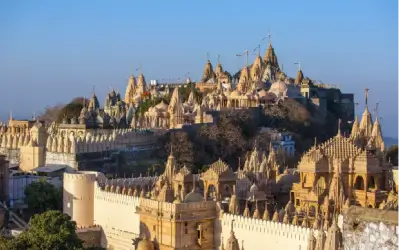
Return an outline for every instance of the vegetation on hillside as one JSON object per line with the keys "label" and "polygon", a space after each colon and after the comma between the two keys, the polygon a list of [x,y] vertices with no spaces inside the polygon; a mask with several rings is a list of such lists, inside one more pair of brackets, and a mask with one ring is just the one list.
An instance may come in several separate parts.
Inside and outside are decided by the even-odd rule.
{"label": "vegetation on hillside", "polygon": [[[320,119],[320,114],[310,106],[304,105],[292,99],[288,99],[276,105],[271,105],[257,111],[251,110],[230,110],[222,112],[214,124],[207,125],[203,125],[197,130],[192,129],[185,131],[172,131],[167,133],[159,140],[159,144],[163,146],[158,155],[165,160],[170,151],[171,147],[179,165],[187,165],[198,171],[206,169],[206,165],[210,164],[220,158],[235,168],[240,161],[242,167],[248,152],[252,149],[255,142],[260,150],[268,150],[270,141],[269,135],[258,131],[258,127],[269,127],[281,132],[291,132],[296,143],[297,155],[293,157],[281,156],[281,162],[285,165],[294,167],[299,159],[298,155],[306,150],[314,143],[315,139],[320,142],[328,139],[336,134],[337,130],[337,120],[334,115],[329,113],[324,123],[324,119]],[[193,150],[196,154],[191,154]]]}
{"label": "vegetation on hillside", "polygon": [[58,122],[62,122],[63,118],[65,117],[68,119],[74,118],[72,117],[78,118],[82,109],[85,104],[86,108],[89,102],[88,98],[82,97],[77,97],[67,104],[58,104],[52,107],[46,107],[42,115],[39,116],[39,119],[49,123],[54,121]]}
{"label": "vegetation on hillside", "polygon": [[393,165],[394,166],[398,166],[398,145],[391,145],[386,152],[386,154],[385,156],[387,161],[391,162]]}

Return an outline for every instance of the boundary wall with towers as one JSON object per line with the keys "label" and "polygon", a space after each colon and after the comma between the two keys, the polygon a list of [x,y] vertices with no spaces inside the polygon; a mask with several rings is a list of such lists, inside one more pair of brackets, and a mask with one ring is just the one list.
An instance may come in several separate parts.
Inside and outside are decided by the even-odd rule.
{"label": "boundary wall with towers", "polygon": [[[133,249],[132,240],[140,236],[140,217],[136,210],[139,206],[151,208],[158,205],[157,201],[142,198],[121,193],[107,191],[101,188],[99,184],[106,180],[103,174],[95,172],[73,172],[75,173],[64,173],[64,179],[63,206],[64,212],[70,215],[80,229],[97,227],[101,227],[101,242],[102,246],[112,246],[116,249]],[[313,230],[308,228],[258,219],[248,218],[243,216],[227,214],[222,212],[220,217],[215,221],[214,230],[214,235],[215,245],[219,247],[222,240],[226,242],[230,235],[232,222],[234,219],[233,228],[235,234],[241,245],[243,243],[244,249],[301,249],[303,250],[307,248],[309,233]],[[161,206],[172,213],[191,208],[202,204],[172,204],[166,203]],[[216,203],[205,201],[203,205],[218,212]]]}

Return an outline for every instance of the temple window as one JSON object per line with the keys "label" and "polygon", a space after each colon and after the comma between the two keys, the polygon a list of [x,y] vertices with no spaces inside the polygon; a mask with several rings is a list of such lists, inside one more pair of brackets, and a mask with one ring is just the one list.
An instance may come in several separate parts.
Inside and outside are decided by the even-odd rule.
{"label": "temple window", "polygon": [[371,189],[376,189],[376,187],[375,180],[373,176],[370,176],[368,179],[368,187],[366,188]]}
{"label": "temple window", "polygon": [[361,176],[357,176],[356,178],[355,185],[355,190],[364,190],[364,181],[362,177]]}

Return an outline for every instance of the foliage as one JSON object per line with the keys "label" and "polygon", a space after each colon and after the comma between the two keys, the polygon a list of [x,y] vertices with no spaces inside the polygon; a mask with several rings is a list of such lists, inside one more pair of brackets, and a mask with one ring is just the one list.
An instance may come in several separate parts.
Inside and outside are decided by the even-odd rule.
{"label": "foliage", "polygon": [[142,115],[149,110],[149,108],[154,106],[162,102],[163,100],[167,105],[170,101],[170,97],[159,97],[157,98],[147,98],[140,103],[139,107],[136,111],[136,115]]}
{"label": "foliage", "polygon": [[66,104],[58,104],[54,106],[50,107],[50,106],[46,107],[44,112],[39,117],[39,119],[44,121],[48,123],[55,121],[57,122],[61,122],[65,115],[69,120],[73,117],[79,117],[81,109],[82,109],[84,104],[87,106],[89,102],[88,98],[82,97],[77,97],[72,100],[72,101],[65,105]]}
{"label": "foliage", "polygon": [[3,239],[0,242],[0,249],[21,250],[52,250],[56,249],[63,250],[69,250],[82,249],[83,241],[79,239],[76,233],[76,223],[72,221],[70,216],[58,211],[51,210],[41,214],[37,214],[33,216],[29,224],[29,228],[17,237],[9,240]]}
{"label": "foliage", "polygon": [[41,180],[34,182],[27,186],[25,190],[25,194],[28,206],[28,208],[32,210],[37,213],[41,213],[48,210],[62,210],[62,191],[46,181],[45,179],[41,179]]}
{"label": "foliage", "polygon": [[[205,171],[208,165],[220,158],[234,168],[239,165],[239,161],[243,165],[248,151],[252,150],[253,146],[256,140],[258,148],[264,151],[268,151],[271,139],[269,134],[265,133],[259,133],[258,127],[269,127],[281,132],[289,132],[296,143],[296,150],[297,154],[292,158],[282,154],[278,156],[285,167],[286,166],[294,167],[297,163],[299,159],[299,155],[313,145],[315,138],[321,142],[335,135],[336,131],[337,118],[332,114],[327,115],[326,120],[320,116],[317,110],[310,105],[301,103],[291,99],[287,99],[276,105],[269,105],[261,109],[254,109],[232,110],[222,111],[218,117],[214,117],[216,121],[212,124],[205,124],[200,127],[172,133],[167,133],[159,139],[159,144],[164,146],[159,151],[159,157],[165,159],[169,153],[170,145],[173,145],[173,152],[179,165],[185,164],[193,167],[195,172],[201,171]],[[188,153],[188,149],[192,149],[195,153],[193,156]]]}
{"label": "foliage", "polygon": [[391,146],[390,146],[386,152],[386,153],[385,157],[387,161],[390,161],[393,165],[394,166],[398,166],[398,145],[393,145]]}

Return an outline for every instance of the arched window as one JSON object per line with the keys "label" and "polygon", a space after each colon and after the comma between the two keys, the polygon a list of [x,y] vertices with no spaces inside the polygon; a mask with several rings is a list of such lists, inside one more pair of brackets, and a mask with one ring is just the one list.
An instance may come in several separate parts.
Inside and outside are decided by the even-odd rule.
{"label": "arched window", "polygon": [[369,176],[368,179],[368,184],[367,182],[368,186],[367,189],[376,189],[376,185],[374,176]]}
{"label": "arched window", "polygon": [[355,182],[355,190],[364,190],[364,181],[362,177],[361,176],[357,176]]}

